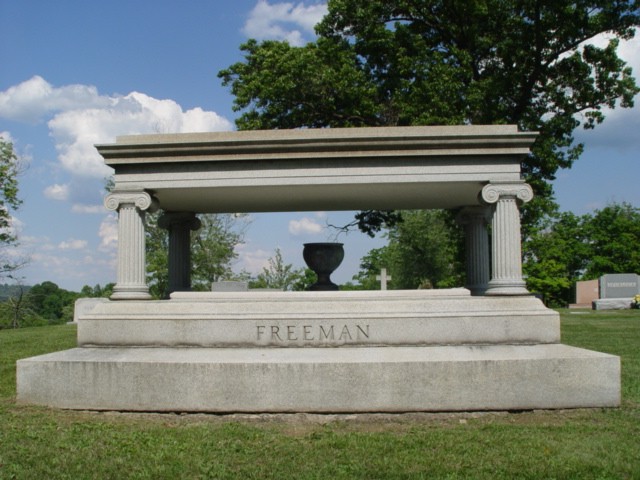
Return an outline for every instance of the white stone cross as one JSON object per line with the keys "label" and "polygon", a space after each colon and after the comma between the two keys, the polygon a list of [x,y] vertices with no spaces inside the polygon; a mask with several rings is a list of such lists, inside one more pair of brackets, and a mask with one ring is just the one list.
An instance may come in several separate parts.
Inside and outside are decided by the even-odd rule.
{"label": "white stone cross", "polygon": [[392,280],[392,276],[387,276],[387,272],[386,268],[382,268],[381,271],[380,275],[376,275],[376,280],[381,282],[381,290],[387,290],[387,282]]}

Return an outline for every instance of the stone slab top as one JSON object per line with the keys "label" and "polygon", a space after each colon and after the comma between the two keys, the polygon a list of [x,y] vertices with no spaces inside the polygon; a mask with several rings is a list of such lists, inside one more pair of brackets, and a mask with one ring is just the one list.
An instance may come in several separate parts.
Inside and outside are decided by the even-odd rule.
{"label": "stone slab top", "polygon": [[106,163],[115,169],[115,192],[145,191],[152,193],[163,210],[204,213],[266,212],[332,210],[454,208],[478,204],[478,195],[485,184],[521,182],[520,169],[522,158],[528,154],[537,134],[533,132],[520,132],[515,125],[468,125],[456,126],[393,127],[277,130],[140,135],[118,137],[116,143],[96,146]]}
{"label": "stone slab top", "polygon": [[[292,301],[333,303],[337,301],[364,300],[416,299],[454,297],[470,297],[470,290],[461,288],[433,289],[396,290],[356,290],[334,291],[263,291],[257,292],[250,290],[241,292],[225,291],[202,292],[192,291],[178,291],[170,294],[171,300],[198,301],[213,301],[218,302],[226,300],[250,302],[253,298],[263,302],[267,293],[271,294],[272,301],[288,302]],[[261,293],[260,297],[255,297],[254,293]]]}
{"label": "stone slab top", "polygon": [[[520,132],[515,125],[466,125],[460,126],[382,127],[268,130],[137,135],[118,136],[115,144],[95,145],[108,165],[140,163],[173,163],[183,161],[266,160],[274,156],[281,158],[313,158],[329,156],[363,156],[374,152],[379,155],[387,151],[388,155],[441,155],[463,153],[497,153],[526,154],[538,133],[532,132]],[[179,158],[168,153],[179,153]]]}
{"label": "stone slab top", "polygon": [[266,349],[244,348],[223,349],[207,348],[74,348],[69,350],[18,360],[18,365],[51,360],[58,360],[90,362],[143,363],[227,363],[248,364],[254,362],[263,365],[281,363],[303,364],[308,363],[355,363],[374,364],[385,363],[443,362],[470,362],[490,359],[490,361],[543,359],[552,356],[556,358],[618,358],[612,355],[560,344],[541,345],[445,346],[421,347],[404,346],[400,347],[348,347],[337,349],[283,348]]}

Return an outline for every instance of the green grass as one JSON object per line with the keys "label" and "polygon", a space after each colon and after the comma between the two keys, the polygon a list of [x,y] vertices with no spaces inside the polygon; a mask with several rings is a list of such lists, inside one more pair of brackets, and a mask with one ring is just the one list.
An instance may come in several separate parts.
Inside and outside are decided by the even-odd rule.
{"label": "green grass", "polygon": [[620,355],[623,363],[623,404],[621,408],[474,414],[426,414],[351,416],[269,416],[258,418],[247,416],[129,414],[66,411],[15,405],[15,361],[20,358],[75,346],[74,326],[43,327],[0,332],[0,479],[121,479],[234,478],[383,479],[457,478],[602,479],[640,479],[640,311],[607,313],[593,312],[577,315],[562,311],[563,343]]}

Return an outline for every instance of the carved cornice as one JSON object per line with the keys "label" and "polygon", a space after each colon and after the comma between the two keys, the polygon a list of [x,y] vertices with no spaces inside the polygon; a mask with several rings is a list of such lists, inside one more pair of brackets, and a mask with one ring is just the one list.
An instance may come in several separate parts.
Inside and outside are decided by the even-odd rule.
{"label": "carved cornice", "polygon": [[481,192],[481,200],[487,204],[493,204],[497,202],[502,198],[514,198],[522,203],[526,203],[532,200],[533,196],[532,188],[526,183],[492,184],[485,185]]}
{"label": "carved cornice", "polygon": [[104,204],[107,209],[117,211],[121,205],[133,205],[142,211],[148,210],[151,212],[156,210],[158,205],[156,199],[146,192],[142,191],[136,192],[117,192],[111,193],[105,197]]}

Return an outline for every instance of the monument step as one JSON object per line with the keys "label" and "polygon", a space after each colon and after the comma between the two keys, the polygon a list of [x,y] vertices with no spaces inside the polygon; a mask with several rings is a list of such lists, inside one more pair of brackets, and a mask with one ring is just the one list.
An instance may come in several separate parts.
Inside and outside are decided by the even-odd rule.
{"label": "monument step", "polygon": [[78,317],[78,346],[175,346],[216,347],[335,347],[343,346],[410,345],[521,344],[558,343],[560,339],[560,326],[558,313],[547,309],[535,297],[473,297],[464,289],[453,290],[352,292],[290,292],[178,293],[167,301],[114,301],[97,303],[93,309]]}
{"label": "monument step", "polygon": [[62,408],[98,410],[216,412],[372,412],[508,410],[591,407],[614,407],[620,404],[620,357],[557,344],[528,346],[371,347],[326,349],[300,348],[278,349],[236,348],[78,348],[17,361],[17,397],[19,402]]}

